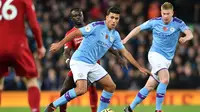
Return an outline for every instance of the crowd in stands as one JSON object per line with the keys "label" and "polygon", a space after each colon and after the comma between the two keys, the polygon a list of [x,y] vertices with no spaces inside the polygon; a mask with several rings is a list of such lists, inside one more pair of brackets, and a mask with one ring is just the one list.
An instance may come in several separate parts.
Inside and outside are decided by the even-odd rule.
{"label": "crowd in stands", "polygon": [[[36,8],[37,16],[40,25],[42,30],[42,35],[44,44],[48,52],[51,43],[56,42],[60,40],[64,37],[66,32],[73,27],[73,25],[69,17],[70,10],[75,7],[79,7],[83,10],[85,19],[85,23],[89,23],[93,21],[104,20],[106,11],[109,6],[118,5],[121,9],[121,16],[119,24],[117,29],[120,33],[122,39],[135,27],[146,21],[146,20],[160,16],[160,4],[163,3],[162,0],[157,1],[141,0],[33,0]],[[172,3],[175,8],[175,16],[181,19],[190,27],[193,32],[194,36],[193,40],[185,44],[177,46],[176,54],[172,62],[170,69],[170,83],[168,87],[170,89],[200,89],[200,25],[200,21],[196,20],[194,14],[195,15],[194,7],[200,6],[197,0],[190,0],[189,4],[182,2],[182,0],[173,0]],[[36,50],[34,37],[30,29],[27,24],[26,31],[29,42],[30,47],[33,53],[36,58],[36,62],[38,69],[39,76],[38,80],[40,83],[41,90],[59,90],[69,70],[69,66],[65,64],[65,61],[63,55],[63,49],[58,52],[54,54],[47,52],[45,58],[41,60],[38,60],[36,54]],[[148,76],[141,74],[136,68],[129,64],[128,65],[128,69],[122,67],[118,64],[114,55],[107,53],[101,60],[101,64],[108,72],[110,74],[117,85],[117,89],[130,90],[134,90],[139,89],[144,86]],[[128,42],[125,46],[132,54],[136,58],[140,65],[151,69],[147,59],[148,51],[151,45],[152,37],[152,33],[147,31],[139,33],[139,34]],[[5,90],[23,90],[27,88],[24,85],[23,79],[16,76],[14,72],[11,67],[9,76],[5,80]],[[97,85],[98,89],[100,87]]]}

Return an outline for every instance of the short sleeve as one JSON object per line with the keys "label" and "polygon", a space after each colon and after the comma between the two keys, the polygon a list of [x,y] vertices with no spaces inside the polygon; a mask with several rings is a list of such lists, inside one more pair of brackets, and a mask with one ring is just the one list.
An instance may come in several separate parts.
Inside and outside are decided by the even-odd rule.
{"label": "short sleeve", "polygon": [[147,30],[152,28],[153,26],[153,20],[149,20],[140,25],[141,30]]}
{"label": "short sleeve", "polygon": [[94,32],[95,27],[92,25],[94,23],[91,23],[83,27],[79,28],[79,29],[81,32],[84,38],[85,38]]}
{"label": "short sleeve", "polygon": [[115,33],[115,38],[116,38],[112,46],[113,50],[114,49],[120,50],[125,48],[121,41],[121,40],[120,36],[118,32]]}
{"label": "short sleeve", "polygon": [[64,49],[71,48],[73,48],[73,42],[71,41],[69,42],[68,42],[64,45]]}
{"label": "short sleeve", "polygon": [[183,32],[188,29],[190,28],[185,24],[186,23],[182,21],[180,24],[180,27],[179,27],[181,31],[182,32]]}

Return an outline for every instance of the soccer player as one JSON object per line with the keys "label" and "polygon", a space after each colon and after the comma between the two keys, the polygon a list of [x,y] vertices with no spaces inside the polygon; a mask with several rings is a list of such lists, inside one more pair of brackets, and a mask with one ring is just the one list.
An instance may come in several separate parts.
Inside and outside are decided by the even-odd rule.
{"label": "soccer player", "polygon": [[[83,13],[81,9],[79,8],[75,8],[71,10],[70,14],[70,18],[72,21],[74,25],[74,27],[69,31],[68,31],[66,35],[70,34],[72,32],[78,28],[82,27],[86,24],[83,22],[84,18]],[[79,46],[83,38],[81,36],[77,36],[72,40],[68,42],[64,45],[64,56],[66,59],[66,63],[68,64],[71,57],[71,51],[74,50],[78,49]],[[93,84],[91,84],[88,89],[89,90],[90,102],[92,112],[96,112],[97,110],[97,106],[98,98],[96,88]],[[65,80],[62,88],[60,94],[61,96],[67,92],[69,90],[75,87],[75,84],[73,80],[73,75],[71,70],[70,72],[69,70],[68,75]],[[66,112],[67,106],[66,104],[60,106],[60,112]]]}
{"label": "soccer player", "polygon": [[99,83],[103,86],[104,90],[103,89],[102,95],[100,99],[100,103],[98,107],[97,112],[101,112],[103,109],[107,108],[114,91],[115,91],[116,86],[110,76],[105,70],[102,66],[100,66],[97,62],[108,50],[111,47],[115,49],[118,49],[120,53],[143,73],[147,74],[151,74],[148,70],[140,66],[137,62],[132,56],[125,48],[121,42],[120,36],[118,32],[115,28],[119,21],[120,17],[120,9],[116,7],[112,7],[108,9],[105,21],[101,21],[93,22],[84,27],[78,29],[74,31],[65,37],[64,39],[57,43],[53,43],[51,46],[50,50],[51,52],[55,52],[59,50],[65,43],[71,40],[77,36],[83,36],[83,40],[80,45],[80,46],[75,52],[72,57],[70,61],[70,67],[72,71],[73,75],[74,82],[76,83],[76,87],[71,89],[68,91],[62,96],[49,105],[46,109],[45,112],[52,112],[56,109],[55,108],[63,104],[68,102],[76,97],[84,94],[87,90],[87,79],[92,83],[97,81]]}
{"label": "soccer player", "polygon": [[[193,35],[192,33],[186,24],[181,20],[176,17],[173,17],[173,6],[170,2],[165,2],[161,7],[161,13],[162,17],[159,17],[154,19],[148,20],[148,21],[133,29],[127,36],[123,41],[123,43],[126,43],[130,38],[135,36],[142,30],[146,30],[148,29],[153,31],[153,41],[148,56],[149,63],[151,64],[152,68],[152,76],[150,76],[146,84],[139,92],[133,101],[129,106],[124,109],[125,112],[131,112],[135,108],[137,104],[141,103],[146,97],[150,91],[151,91],[158,85],[156,93],[156,112],[161,112],[162,108],[161,108],[169,81],[169,73],[168,69],[174,56],[174,54],[176,47],[178,41],[182,44],[189,40],[193,39]],[[179,38],[180,32],[184,32],[185,36]]]}
{"label": "soccer player", "polygon": [[[84,18],[83,13],[81,9],[79,8],[73,8],[70,13],[70,18],[72,21],[74,25],[74,26],[66,35],[70,34],[72,32],[78,28],[82,27],[86,24],[83,22]],[[78,36],[72,40],[68,42],[64,45],[64,56],[66,60],[67,65],[68,64],[71,57],[71,51],[74,50],[78,49],[79,46],[83,38],[84,37]],[[98,98],[96,88],[93,83],[91,83],[88,89],[89,90],[90,104],[92,112],[96,112],[97,110],[97,106]],[[75,87],[75,84],[73,80],[73,75],[71,70],[70,72],[69,70],[68,75],[65,80],[62,88],[61,91],[60,95],[62,96],[64,94],[69,90]],[[118,61],[122,66],[126,66],[126,63],[124,62],[123,61],[119,54],[115,51],[117,50],[109,49],[109,51],[116,55]],[[67,106],[65,103],[64,105],[60,106],[60,112],[66,112]],[[98,63],[99,64],[100,64],[99,60]]]}
{"label": "soccer player", "polygon": [[31,112],[40,112],[40,107],[39,109],[40,101],[40,91],[38,87],[37,78],[38,74],[36,68],[35,62],[29,47],[26,35],[25,28],[25,21],[28,20],[28,22],[32,30],[36,40],[37,44],[38,57],[41,59],[45,55],[45,51],[46,51],[43,45],[41,34],[41,31],[38,23],[37,22],[36,16],[33,3],[32,4],[32,0],[1,0],[0,3],[0,46],[0,83],[0,89],[2,92],[3,88],[3,77],[8,75],[8,67],[12,67],[15,69],[16,75],[20,76],[21,77],[25,77],[27,81],[26,82],[28,93],[28,100],[31,110]]}

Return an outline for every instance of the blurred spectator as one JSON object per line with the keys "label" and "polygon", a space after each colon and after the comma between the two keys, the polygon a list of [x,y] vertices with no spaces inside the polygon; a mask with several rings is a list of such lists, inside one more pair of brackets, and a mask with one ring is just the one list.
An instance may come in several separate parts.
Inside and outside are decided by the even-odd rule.
{"label": "blurred spectator", "polygon": [[[88,23],[94,20],[97,20],[105,18],[105,12],[108,7],[113,5],[117,5],[121,7],[122,12],[119,25],[117,27],[120,32],[121,37],[123,38],[137,25],[142,23],[150,18],[158,17],[160,14],[160,1],[138,0],[74,0],[76,1],[68,0],[34,0],[35,5],[38,19],[43,32],[43,38],[44,44],[47,49],[50,47],[51,43],[62,39],[67,31],[72,27],[72,23],[69,18],[69,13],[72,7],[80,7],[83,9],[85,16],[85,22]],[[191,23],[190,27],[194,34],[194,39],[188,43],[182,45],[178,45],[175,57],[171,64],[170,71],[170,82],[168,89],[195,89],[200,88],[200,26],[197,19],[200,13],[198,7],[200,6],[198,0],[194,2],[186,2],[181,0],[177,0],[172,2],[175,7],[175,15],[183,20],[188,23]],[[61,87],[64,77],[68,74],[66,74],[69,69],[65,64],[64,60],[62,56],[62,51],[55,54],[47,53],[45,58],[40,62],[36,61],[40,75],[39,80],[41,84],[41,90],[57,90]],[[117,85],[117,89],[138,89],[143,87],[148,77],[140,74],[133,66],[129,65],[128,70],[119,66],[116,61],[114,56],[109,53],[107,53],[101,62],[104,67],[110,74]],[[131,39],[128,44],[125,45],[126,47],[132,54],[142,66],[145,66],[150,68],[147,59],[148,50],[151,44],[152,37],[149,32],[141,32],[135,39]],[[24,85],[22,80],[14,76],[11,71],[10,76],[6,78],[5,83],[5,89],[8,90],[25,89]],[[28,27],[26,27],[26,32],[28,36],[30,43],[30,47],[33,52],[35,52],[35,44],[32,33]],[[194,8],[196,12],[194,16]],[[189,6],[185,5],[189,4]]]}

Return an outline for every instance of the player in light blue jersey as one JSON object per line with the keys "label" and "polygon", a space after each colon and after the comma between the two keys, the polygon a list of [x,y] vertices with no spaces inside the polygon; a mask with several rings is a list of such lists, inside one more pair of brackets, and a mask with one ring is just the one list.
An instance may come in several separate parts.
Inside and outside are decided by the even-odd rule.
{"label": "player in light blue jersey", "polygon": [[[168,69],[174,56],[175,51],[176,47],[178,41],[182,44],[189,40],[193,39],[193,35],[192,33],[182,20],[179,19],[175,17],[173,17],[173,7],[171,3],[167,2],[165,2],[161,7],[161,13],[162,17],[159,17],[154,19],[148,20],[148,21],[133,29],[127,36],[123,41],[124,44],[132,37],[136,36],[141,30],[152,30],[153,34],[153,40],[152,45],[149,51],[148,58],[149,62],[152,67],[152,76],[150,76],[146,84],[139,92],[133,101],[129,106],[124,109],[125,112],[131,112],[135,108],[137,104],[141,103],[146,97],[150,91],[151,91],[158,85],[156,93],[156,112],[161,112],[161,108],[169,81],[169,74]],[[185,37],[179,37],[181,31],[185,34]]]}
{"label": "player in light blue jersey", "polygon": [[83,94],[87,91],[87,80],[88,80],[92,83],[96,81],[102,85],[104,90],[103,90],[97,112],[101,112],[103,109],[107,108],[114,91],[115,91],[116,86],[110,76],[97,62],[108,50],[111,47],[118,50],[129,62],[138,68],[142,73],[147,74],[151,74],[148,70],[140,66],[137,62],[132,56],[125,48],[121,42],[121,39],[119,33],[115,29],[119,21],[120,17],[120,9],[116,7],[112,7],[108,9],[105,21],[99,21],[91,23],[86,26],[72,32],[64,38],[64,39],[57,43],[52,44],[50,50],[51,52],[55,52],[61,48],[65,43],[73,39],[74,37],[79,36],[83,36],[83,39],[84,38],[79,47],[75,52],[72,57],[70,63],[70,67],[73,73],[73,77],[75,84],[76,82],[76,87],[68,91],[62,96],[48,106],[45,112],[53,112],[55,108],[70,101],[71,100]]}

